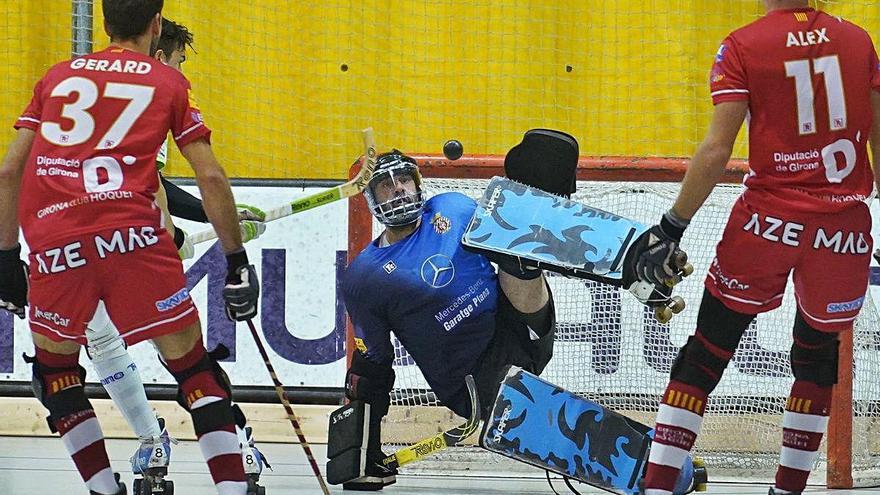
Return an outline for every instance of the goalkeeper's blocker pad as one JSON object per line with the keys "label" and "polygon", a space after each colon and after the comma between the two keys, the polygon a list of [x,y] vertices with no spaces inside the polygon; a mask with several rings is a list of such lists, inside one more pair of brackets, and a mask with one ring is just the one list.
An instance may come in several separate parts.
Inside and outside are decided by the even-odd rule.
{"label": "goalkeeper's blocker pad", "polygon": [[332,412],[329,417],[327,454],[328,460],[326,469],[327,475],[327,482],[331,484],[341,484],[363,476],[365,472],[366,462],[366,454],[369,437],[369,427],[370,407],[368,403],[358,400],[341,407]]}
{"label": "goalkeeper's blocker pad", "polygon": [[623,260],[628,249],[641,233],[647,231],[647,226],[612,213],[587,206],[505,178],[495,177],[490,182],[478,204],[462,240],[465,246],[485,253],[491,258],[494,253],[516,257],[525,265],[538,267],[572,276],[591,279],[619,286],[623,284]]}

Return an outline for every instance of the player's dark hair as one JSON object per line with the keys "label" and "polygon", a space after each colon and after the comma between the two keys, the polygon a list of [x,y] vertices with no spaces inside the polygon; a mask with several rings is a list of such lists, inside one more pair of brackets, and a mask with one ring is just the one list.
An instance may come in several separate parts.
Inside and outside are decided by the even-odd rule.
{"label": "player's dark hair", "polygon": [[158,48],[162,50],[168,57],[174,50],[178,50],[188,46],[192,49],[192,44],[194,40],[194,36],[188,29],[188,28],[169,19],[163,17],[162,24],[162,33],[159,41]]}
{"label": "player's dark hair", "polygon": [[102,0],[103,12],[108,31],[113,40],[128,40],[143,34],[156,14],[161,12],[165,0]]}

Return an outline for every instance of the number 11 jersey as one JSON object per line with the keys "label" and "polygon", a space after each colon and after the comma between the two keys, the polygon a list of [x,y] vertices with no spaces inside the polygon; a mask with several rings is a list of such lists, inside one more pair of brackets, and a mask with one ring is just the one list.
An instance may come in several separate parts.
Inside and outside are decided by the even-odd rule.
{"label": "number 11 jersey", "polygon": [[161,213],[154,199],[158,186],[156,155],[170,130],[179,148],[200,138],[209,139],[211,131],[205,124],[192,97],[189,83],[181,73],[147,56],[127,49],[111,46],[103,51],[55,64],[36,85],[30,104],[15,124],[15,128],[29,128],[37,134],[25,167],[19,204],[19,217],[25,237],[31,250],[47,247],[56,242],[84,234],[118,227],[161,226]]}
{"label": "number 11 jersey", "polygon": [[746,177],[744,199],[755,207],[790,213],[831,213],[841,211],[865,200],[872,191],[873,179],[866,147],[872,124],[871,91],[880,89],[880,63],[869,34],[855,24],[813,9],[778,9],[729,35],[718,50],[710,77],[711,94],[714,103],[746,100],[749,104],[749,154],[750,174]]}

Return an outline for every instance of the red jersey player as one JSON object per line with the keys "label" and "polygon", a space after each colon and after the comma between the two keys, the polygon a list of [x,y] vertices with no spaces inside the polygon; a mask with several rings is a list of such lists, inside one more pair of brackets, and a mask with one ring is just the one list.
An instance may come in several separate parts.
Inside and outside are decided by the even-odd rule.
{"label": "red jersey player", "polygon": [[794,282],[798,309],[794,326],[791,364],[795,379],[783,418],[783,444],[773,494],[801,493],[817,458],[820,441],[826,429],[831,390],[837,378],[838,333],[852,325],[862,305],[867,286],[871,245],[871,218],[865,201],[874,187],[867,152],[869,138],[875,160],[880,156],[880,127],[875,119],[880,109],[880,67],[870,35],[856,25],[808,7],[808,0],[765,0],[768,15],[732,33],[719,48],[710,77],[715,111],[707,136],[695,154],[673,207],[651,231],[654,235],[639,257],[638,271],[644,279],[658,284],[675,277],[670,261],[686,227],[721,176],[744,118],[749,115],[750,170],[744,192],[735,204],[706,279],[696,332],[681,350],[672,368],[671,380],[661,401],[645,484],[647,495],[669,494],[684,459],[699,433],[707,398],[718,383],[743,334],[757,314],[779,307],[790,272]]}
{"label": "red jersey player", "polygon": [[[210,132],[191,96],[189,83],[181,73],[148,56],[160,36],[162,0],[103,0],[104,24],[113,44],[103,51],[54,65],[36,85],[31,103],[14,126],[19,130],[0,168],[0,305],[22,317],[27,302],[36,355],[33,361],[35,393],[49,411],[49,426],[58,432],[92,494],[126,493],[111,471],[100,428],[82,386],[84,371],[78,365],[79,347],[85,343],[84,329],[101,301],[127,344],[151,338],[180,387],[180,402],[190,411],[199,442],[219,493],[244,495],[247,489],[227,383],[204,348],[198,314],[188,292],[180,259],[155,200],[158,187],[155,158],[169,130],[196,173],[207,213],[227,254],[228,272],[224,296],[229,317],[240,321],[254,317],[259,293],[255,271],[242,247],[236,209],[229,184],[209,145]],[[24,263],[19,260],[18,231],[19,223],[30,248],[30,288]]]}

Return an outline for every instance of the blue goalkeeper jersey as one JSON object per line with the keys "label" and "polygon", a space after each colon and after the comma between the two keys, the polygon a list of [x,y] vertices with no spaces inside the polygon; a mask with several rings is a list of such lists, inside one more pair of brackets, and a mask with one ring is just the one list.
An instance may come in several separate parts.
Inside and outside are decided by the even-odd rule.
{"label": "blue goalkeeper jersey", "polygon": [[394,356],[390,333],[394,333],[411,355],[439,399],[459,415],[467,416],[471,410],[463,377],[476,371],[480,358],[494,335],[499,286],[494,268],[484,255],[464,250],[460,241],[477,204],[462,194],[453,192],[434,196],[426,202],[419,227],[409,236],[389,246],[380,247],[377,238],[349,265],[342,282],[344,302],[354,325],[357,348],[370,360],[379,364],[391,366]]}

